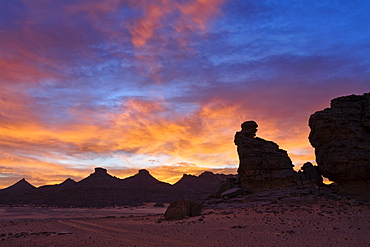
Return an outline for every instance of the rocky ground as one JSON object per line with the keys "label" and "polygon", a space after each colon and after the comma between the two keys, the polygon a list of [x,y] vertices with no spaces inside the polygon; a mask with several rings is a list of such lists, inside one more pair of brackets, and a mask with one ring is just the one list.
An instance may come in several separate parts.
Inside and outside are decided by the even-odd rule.
{"label": "rocky ground", "polygon": [[[0,224],[0,246],[368,246],[370,246],[370,207],[354,200],[339,196],[331,199],[315,195],[303,190],[279,189],[281,190],[267,191],[233,198],[213,199],[206,203],[201,216],[174,221],[163,221],[163,214],[140,216],[132,216],[110,211],[104,217],[102,213],[83,218],[56,217],[45,219],[30,219],[16,220],[16,216],[12,221],[4,220]],[[135,215],[135,209],[131,209],[132,215]]]}

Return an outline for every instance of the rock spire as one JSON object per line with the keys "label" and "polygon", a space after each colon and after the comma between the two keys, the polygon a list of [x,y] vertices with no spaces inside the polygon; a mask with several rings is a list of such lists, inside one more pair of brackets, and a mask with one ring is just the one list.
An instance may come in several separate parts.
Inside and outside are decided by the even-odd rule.
{"label": "rock spire", "polygon": [[241,131],[236,132],[234,142],[237,146],[237,150],[239,157],[239,162],[240,160],[238,171],[240,182],[243,187],[247,187],[259,184],[268,185],[274,187],[282,185],[282,182],[288,184],[294,180],[295,173],[293,169],[293,165],[286,151],[279,148],[277,144],[271,141],[267,141],[256,136],[258,124],[254,121],[247,121],[241,124]]}

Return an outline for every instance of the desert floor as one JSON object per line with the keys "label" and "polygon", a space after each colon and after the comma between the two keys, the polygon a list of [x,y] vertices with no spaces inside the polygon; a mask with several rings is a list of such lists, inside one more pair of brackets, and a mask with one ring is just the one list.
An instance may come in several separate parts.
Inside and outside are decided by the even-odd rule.
{"label": "desert floor", "polygon": [[369,206],[351,206],[326,199],[322,199],[314,203],[294,205],[283,205],[271,203],[264,205],[246,206],[242,204],[220,204],[204,210],[202,216],[194,217],[177,221],[163,221],[163,214],[166,208],[155,208],[150,204],[145,207],[129,208],[85,209],[21,208],[0,208],[0,246],[137,246],[281,246],[370,246],[370,211]]}

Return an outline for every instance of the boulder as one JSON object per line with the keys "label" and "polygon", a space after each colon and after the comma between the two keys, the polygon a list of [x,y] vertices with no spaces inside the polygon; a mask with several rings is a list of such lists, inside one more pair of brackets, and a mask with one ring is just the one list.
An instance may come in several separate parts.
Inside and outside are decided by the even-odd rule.
{"label": "boulder", "polygon": [[323,184],[323,179],[320,173],[318,166],[314,166],[311,162],[306,162],[301,168],[302,171],[305,178],[305,179],[318,186],[324,185]]}
{"label": "boulder", "polygon": [[201,215],[202,208],[202,204],[198,202],[193,201],[189,201],[185,199],[182,199],[175,201],[170,204],[165,213],[165,220],[178,220],[183,219],[187,217],[192,217]]}
{"label": "boulder", "polygon": [[325,177],[340,184],[355,181],[370,182],[370,92],[363,95],[351,95],[333,99],[329,108],[317,112],[311,115],[309,121],[309,126],[311,129],[309,136],[309,140],[311,144],[315,149],[316,159],[320,173]]}
{"label": "boulder", "polygon": [[236,132],[234,142],[237,146],[237,150],[239,157],[239,164],[238,173],[240,181],[242,187],[247,187],[259,184],[268,184],[273,187],[282,185],[294,181],[295,172],[293,169],[293,165],[286,151],[279,148],[277,144],[271,141],[267,141],[256,136],[257,128],[258,126],[256,122],[252,121],[248,121],[241,124],[242,131]]}

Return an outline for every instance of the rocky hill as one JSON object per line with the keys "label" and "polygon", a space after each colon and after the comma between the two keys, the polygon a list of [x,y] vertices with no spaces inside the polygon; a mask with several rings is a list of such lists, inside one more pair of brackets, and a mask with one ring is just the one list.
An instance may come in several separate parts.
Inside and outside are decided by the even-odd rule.
{"label": "rocky hill", "polygon": [[139,170],[137,174],[124,179],[120,179],[109,174],[105,168],[95,168],[95,172],[78,182],[71,179],[66,179],[63,183],[55,185],[48,185],[37,188],[30,184],[24,179],[9,187],[0,191],[0,205],[28,205],[70,207],[99,207],[119,205],[134,206],[141,205],[146,202],[157,202],[164,203],[173,201],[182,198],[194,200],[201,200],[216,190],[228,176],[215,174],[211,172],[206,172],[198,176],[186,175],[177,183],[173,185],[156,180],[147,170]]}

